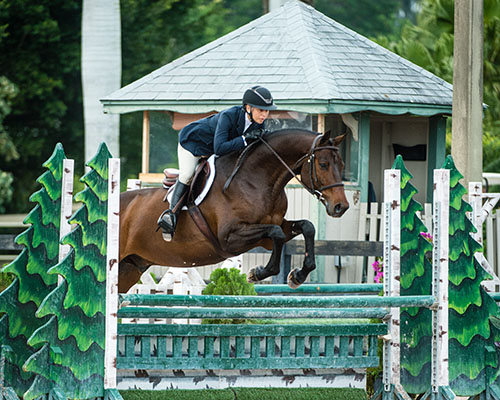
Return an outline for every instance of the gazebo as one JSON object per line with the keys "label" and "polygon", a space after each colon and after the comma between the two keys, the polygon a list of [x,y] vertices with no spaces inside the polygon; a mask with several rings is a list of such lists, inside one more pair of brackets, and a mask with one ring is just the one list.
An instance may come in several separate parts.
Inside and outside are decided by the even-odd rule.
{"label": "gazebo", "polygon": [[[332,235],[358,239],[362,234],[358,230],[360,205],[381,199],[383,194],[383,170],[391,167],[396,154],[402,154],[409,169],[414,175],[413,183],[419,191],[415,199],[428,203],[432,196],[432,170],[441,166],[444,160],[446,120],[452,110],[452,85],[342,25],[300,1],[294,0],[222,37],[158,69],[102,99],[105,113],[144,112],[142,176],[146,180],[151,172],[162,172],[150,167],[150,153],[152,149],[149,143],[151,135],[164,135],[168,128],[176,132],[190,121],[240,103],[245,88],[258,84],[270,89],[279,108],[271,117],[270,127],[299,126],[322,132],[330,130],[335,134],[349,133],[342,150],[346,166],[345,181],[352,207],[343,219],[352,218],[352,228],[338,229],[336,223],[328,222],[319,208],[311,213],[320,224],[319,238],[328,238]],[[150,123],[159,116],[163,124]]]}

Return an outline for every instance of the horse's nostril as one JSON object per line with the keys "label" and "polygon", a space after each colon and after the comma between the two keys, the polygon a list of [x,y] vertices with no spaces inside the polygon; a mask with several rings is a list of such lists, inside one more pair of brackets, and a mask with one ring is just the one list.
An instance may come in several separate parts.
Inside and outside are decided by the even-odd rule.
{"label": "horse's nostril", "polygon": [[335,213],[339,213],[342,212],[343,208],[341,204],[339,202],[334,208]]}

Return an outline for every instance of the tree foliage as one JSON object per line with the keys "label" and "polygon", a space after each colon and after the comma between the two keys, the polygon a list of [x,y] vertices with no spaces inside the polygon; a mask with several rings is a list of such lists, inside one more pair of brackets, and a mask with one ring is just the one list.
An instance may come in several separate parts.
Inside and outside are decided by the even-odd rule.
{"label": "tree foliage", "polygon": [[[386,35],[378,37],[377,41],[385,47],[451,83],[453,79],[454,0],[422,0],[420,13],[415,24],[407,23],[403,28],[400,36],[396,39]],[[484,53],[483,86],[484,101],[488,106],[484,113],[483,160],[483,170],[488,171],[497,171],[500,167],[498,156],[500,149],[500,8],[500,0],[484,0]]]}
{"label": "tree foliage", "polygon": [[[0,76],[0,159],[2,158],[7,161],[16,160],[20,157],[15,146],[11,138],[3,126],[3,121],[6,115],[10,114],[11,108],[11,103],[17,93],[17,89],[5,76]],[[12,188],[13,176],[14,174],[0,170],[0,213],[5,212],[5,204],[11,200],[13,192]]]}
{"label": "tree foliage", "polygon": [[4,125],[21,157],[16,160],[0,159],[0,169],[15,173],[14,187],[15,197],[20,200],[10,204],[6,211],[26,211],[29,206],[27,201],[28,194],[35,189],[35,180],[48,149],[53,148],[57,142],[63,142],[71,155],[82,150],[82,117],[80,71],[80,42],[81,2],[69,2],[62,0],[43,0],[35,2],[24,0],[6,0],[0,2],[0,54],[4,55],[0,60],[0,70],[4,76],[18,88],[18,95],[13,99],[11,113],[4,119]]}
{"label": "tree foliage", "polygon": [[315,0],[314,7],[319,11],[327,15],[331,18],[357,32],[365,36],[372,37],[379,35],[385,35],[392,36],[398,33],[403,23],[407,18],[412,19],[413,13],[411,5],[412,1],[396,0],[380,0],[376,1],[368,0],[358,0],[354,2],[350,0]]}

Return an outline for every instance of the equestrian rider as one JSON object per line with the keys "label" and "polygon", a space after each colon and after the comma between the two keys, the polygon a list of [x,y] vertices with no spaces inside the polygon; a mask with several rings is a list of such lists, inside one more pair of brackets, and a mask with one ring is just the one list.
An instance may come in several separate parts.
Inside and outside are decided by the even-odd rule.
{"label": "equestrian rider", "polygon": [[185,201],[189,186],[200,158],[209,156],[213,154],[220,156],[230,152],[240,150],[248,145],[248,141],[255,139],[264,131],[264,121],[269,115],[269,111],[277,108],[274,104],[271,92],[262,86],[255,86],[246,90],[243,96],[242,106],[234,106],[218,113],[189,124],[180,131],[178,149],[179,177],[174,187],[170,203],[170,208],[163,212],[158,220],[158,225],[162,228],[164,240],[168,241],[172,239],[175,229],[178,215]]}

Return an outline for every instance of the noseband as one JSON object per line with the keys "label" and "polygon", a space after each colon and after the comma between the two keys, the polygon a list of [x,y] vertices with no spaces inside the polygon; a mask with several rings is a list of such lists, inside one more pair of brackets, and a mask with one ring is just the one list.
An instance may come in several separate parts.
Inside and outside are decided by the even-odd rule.
{"label": "noseband", "polygon": [[[338,151],[340,149],[335,146],[318,146],[318,143],[322,136],[317,136],[314,140],[308,153],[306,154],[296,161],[292,168],[290,168],[274,149],[261,137],[258,138],[262,143],[268,147],[273,154],[286,168],[299,183],[310,193],[323,203],[327,201],[323,195],[323,191],[335,187],[344,187],[344,182],[339,182],[317,188],[319,182],[316,169],[315,160],[315,151],[324,150]],[[302,182],[294,171],[307,161],[310,165],[310,179],[312,187],[309,187]]]}

